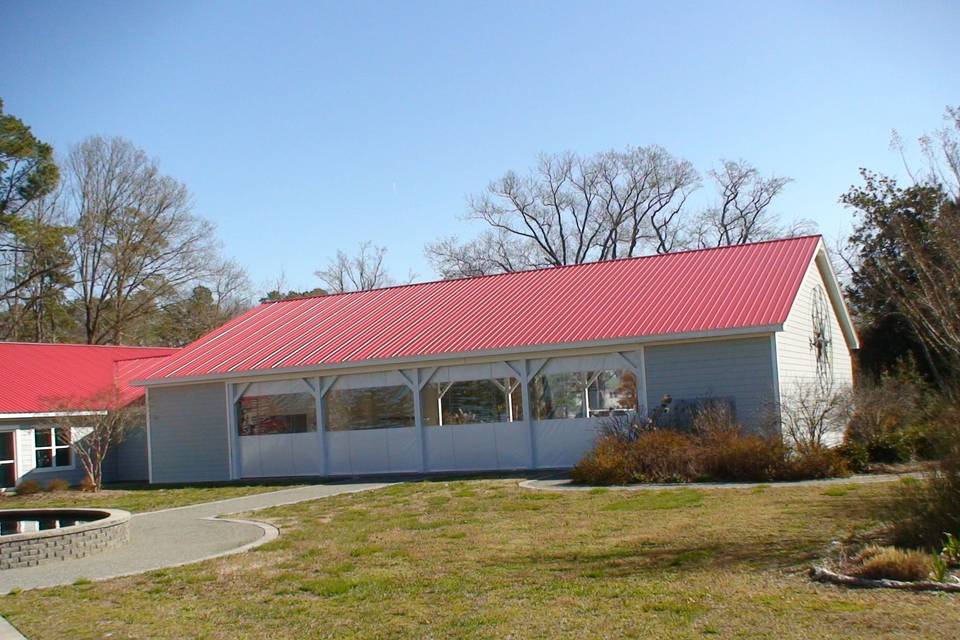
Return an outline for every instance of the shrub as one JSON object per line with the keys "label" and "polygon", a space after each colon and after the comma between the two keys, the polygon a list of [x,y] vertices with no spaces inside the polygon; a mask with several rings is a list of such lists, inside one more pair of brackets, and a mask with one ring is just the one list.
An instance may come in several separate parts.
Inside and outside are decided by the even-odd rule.
{"label": "shrub", "polygon": [[636,482],[682,482],[694,480],[698,475],[696,460],[692,439],[684,434],[667,430],[646,430],[628,441],[610,433],[601,434],[594,447],[573,469],[572,476],[575,482],[600,485],[625,484]]}
{"label": "shrub", "polygon": [[893,523],[893,533],[896,543],[906,546],[936,550],[947,532],[953,535],[960,535],[960,451],[955,450],[951,456],[941,461],[928,479],[918,482],[902,482],[897,495],[890,506],[890,519]]}
{"label": "shrub", "polygon": [[843,443],[837,446],[834,450],[843,458],[849,471],[856,473],[864,472],[870,460],[869,453],[865,445],[859,442],[849,439],[845,439]]}
{"label": "shrub", "polygon": [[930,574],[932,568],[931,557],[921,552],[910,550],[903,550],[892,547],[869,546],[857,557],[857,565],[850,571],[853,575],[863,578],[876,580],[887,579],[909,582],[926,580]]}
{"label": "shrub", "polygon": [[89,476],[85,476],[81,481],[78,486],[79,489],[84,492],[94,492],[98,490],[97,486],[93,479]]}
{"label": "shrub", "polygon": [[46,490],[50,492],[59,491],[64,491],[68,490],[70,486],[69,482],[60,478],[56,478],[49,481],[46,486]]}
{"label": "shrub", "polygon": [[781,474],[788,451],[781,439],[751,434],[745,434],[733,429],[725,431],[716,431],[701,438],[699,452],[702,473],[708,479],[720,481],[766,481],[778,479]]}
{"label": "shrub", "polygon": [[631,481],[630,471],[627,454],[627,443],[612,435],[602,434],[597,440],[593,448],[572,470],[571,475],[576,483],[600,485],[627,484]]}
{"label": "shrub", "polygon": [[18,495],[29,495],[39,493],[42,489],[40,484],[34,480],[24,480],[17,485],[16,490]]}
{"label": "shrub", "polygon": [[801,480],[820,479],[836,477],[845,477],[851,474],[845,458],[842,454],[834,449],[823,448],[806,450],[795,452],[789,455],[778,479],[785,480]]}
{"label": "shrub", "polygon": [[849,475],[846,459],[839,453],[825,448],[810,448],[794,452],[779,437],[743,432],[734,425],[731,412],[721,404],[705,406],[694,420],[692,433],[657,428],[620,417],[611,420],[603,427],[594,447],[573,469],[572,476],[576,483],[606,485],[639,482],[688,482],[697,480],[758,482],[823,478]]}
{"label": "shrub", "polygon": [[874,435],[864,443],[870,461],[880,463],[900,463],[909,461],[913,454],[912,443],[903,431],[892,431]]}
{"label": "shrub", "polygon": [[695,480],[700,475],[697,466],[695,446],[692,437],[679,432],[667,430],[654,430],[641,435],[627,451],[630,458],[632,482],[685,482]]}

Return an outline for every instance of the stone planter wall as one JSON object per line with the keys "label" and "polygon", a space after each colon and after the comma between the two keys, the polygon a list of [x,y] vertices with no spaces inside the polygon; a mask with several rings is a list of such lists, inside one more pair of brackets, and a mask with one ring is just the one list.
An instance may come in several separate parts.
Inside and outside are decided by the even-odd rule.
{"label": "stone planter wall", "polygon": [[80,558],[103,550],[121,545],[129,541],[129,528],[130,512],[110,509],[26,509],[22,510],[4,510],[3,515],[7,516],[48,513],[52,514],[67,512],[73,513],[109,514],[105,518],[65,528],[0,536],[0,570],[32,566],[62,560]]}

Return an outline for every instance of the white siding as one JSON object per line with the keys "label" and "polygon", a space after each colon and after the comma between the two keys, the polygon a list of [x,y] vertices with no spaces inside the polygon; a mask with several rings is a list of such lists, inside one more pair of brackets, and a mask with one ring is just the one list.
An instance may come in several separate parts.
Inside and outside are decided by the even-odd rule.
{"label": "white siding", "polygon": [[645,351],[647,395],[647,406],[653,409],[659,406],[664,395],[669,395],[675,400],[688,400],[730,397],[734,398],[737,420],[745,426],[755,428],[771,413],[775,399],[775,388],[771,342],[768,336],[751,338],[683,343],[647,347]]}
{"label": "white siding", "polygon": [[[817,262],[813,260],[808,268],[782,332],[777,333],[776,338],[779,385],[781,397],[786,399],[799,385],[816,381],[816,355],[810,343],[814,331],[811,316],[815,287],[822,287],[826,295],[828,288]],[[836,312],[828,297],[832,342],[833,379],[837,388],[851,385],[853,381],[852,357]]]}

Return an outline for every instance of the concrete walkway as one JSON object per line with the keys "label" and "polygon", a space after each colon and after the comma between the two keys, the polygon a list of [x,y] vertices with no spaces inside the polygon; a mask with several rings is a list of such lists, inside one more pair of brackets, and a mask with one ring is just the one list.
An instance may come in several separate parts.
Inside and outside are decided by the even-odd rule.
{"label": "concrete walkway", "polygon": [[568,477],[543,478],[526,480],[519,483],[521,488],[554,491],[589,491],[601,488],[617,491],[634,491],[690,488],[695,489],[748,489],[760,486],[768,486],[772,488],[814,486],[824,486],[854,484],[869,484],[895,481],[901,478],[921,478],[925,475],[921,473],[906,473],[902,474],[884,474],[856,475],[845,478],[837,478],[788,482],[739,482],[717,483],[708,482],[696,483],[658,483],[602,486],[577,485]]}
{"label": "concrete walkway", "polygon": [[190,563],[243,551],[263,544],[277,537],[279,531],[270,524],[220,518],[225,515],[259,510],[281,505],[385,487],[390,483],[365,482],[312,485],[158,511],[135,514],[130,521],[130,542],[122,547],[101,552],[81,559],[58,562],[32,567],[10,569],[0,572],[0,593],[4,594],[14,589],[26,590],[74,583],[77,579],[100,580]]}

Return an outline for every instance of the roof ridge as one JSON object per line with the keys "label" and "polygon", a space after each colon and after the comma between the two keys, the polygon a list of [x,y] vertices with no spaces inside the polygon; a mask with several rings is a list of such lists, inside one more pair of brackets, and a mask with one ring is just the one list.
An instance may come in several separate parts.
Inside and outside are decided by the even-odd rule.
{"label": "roof ridge", "polygon": [[821,233],[778,238],[740,244],[680,250],[662,254],[649,254],[574,264],[545,266],[518,271],[468,276],[446,279],[441,278],[432,280],[385,286],[372,289],[324,294],[306,295],[277,300],[262,301],[261,306],[324,298],[353,295],[375,291],[382,291],[415,287],[450,282],[459,282],[509,276],[525,273],[533,273],[545,271],[588,267],[594,265],[609,263],[619,263],[702,252],[735,249],[760,245],[804,240],[814,238],[823,238]]}

